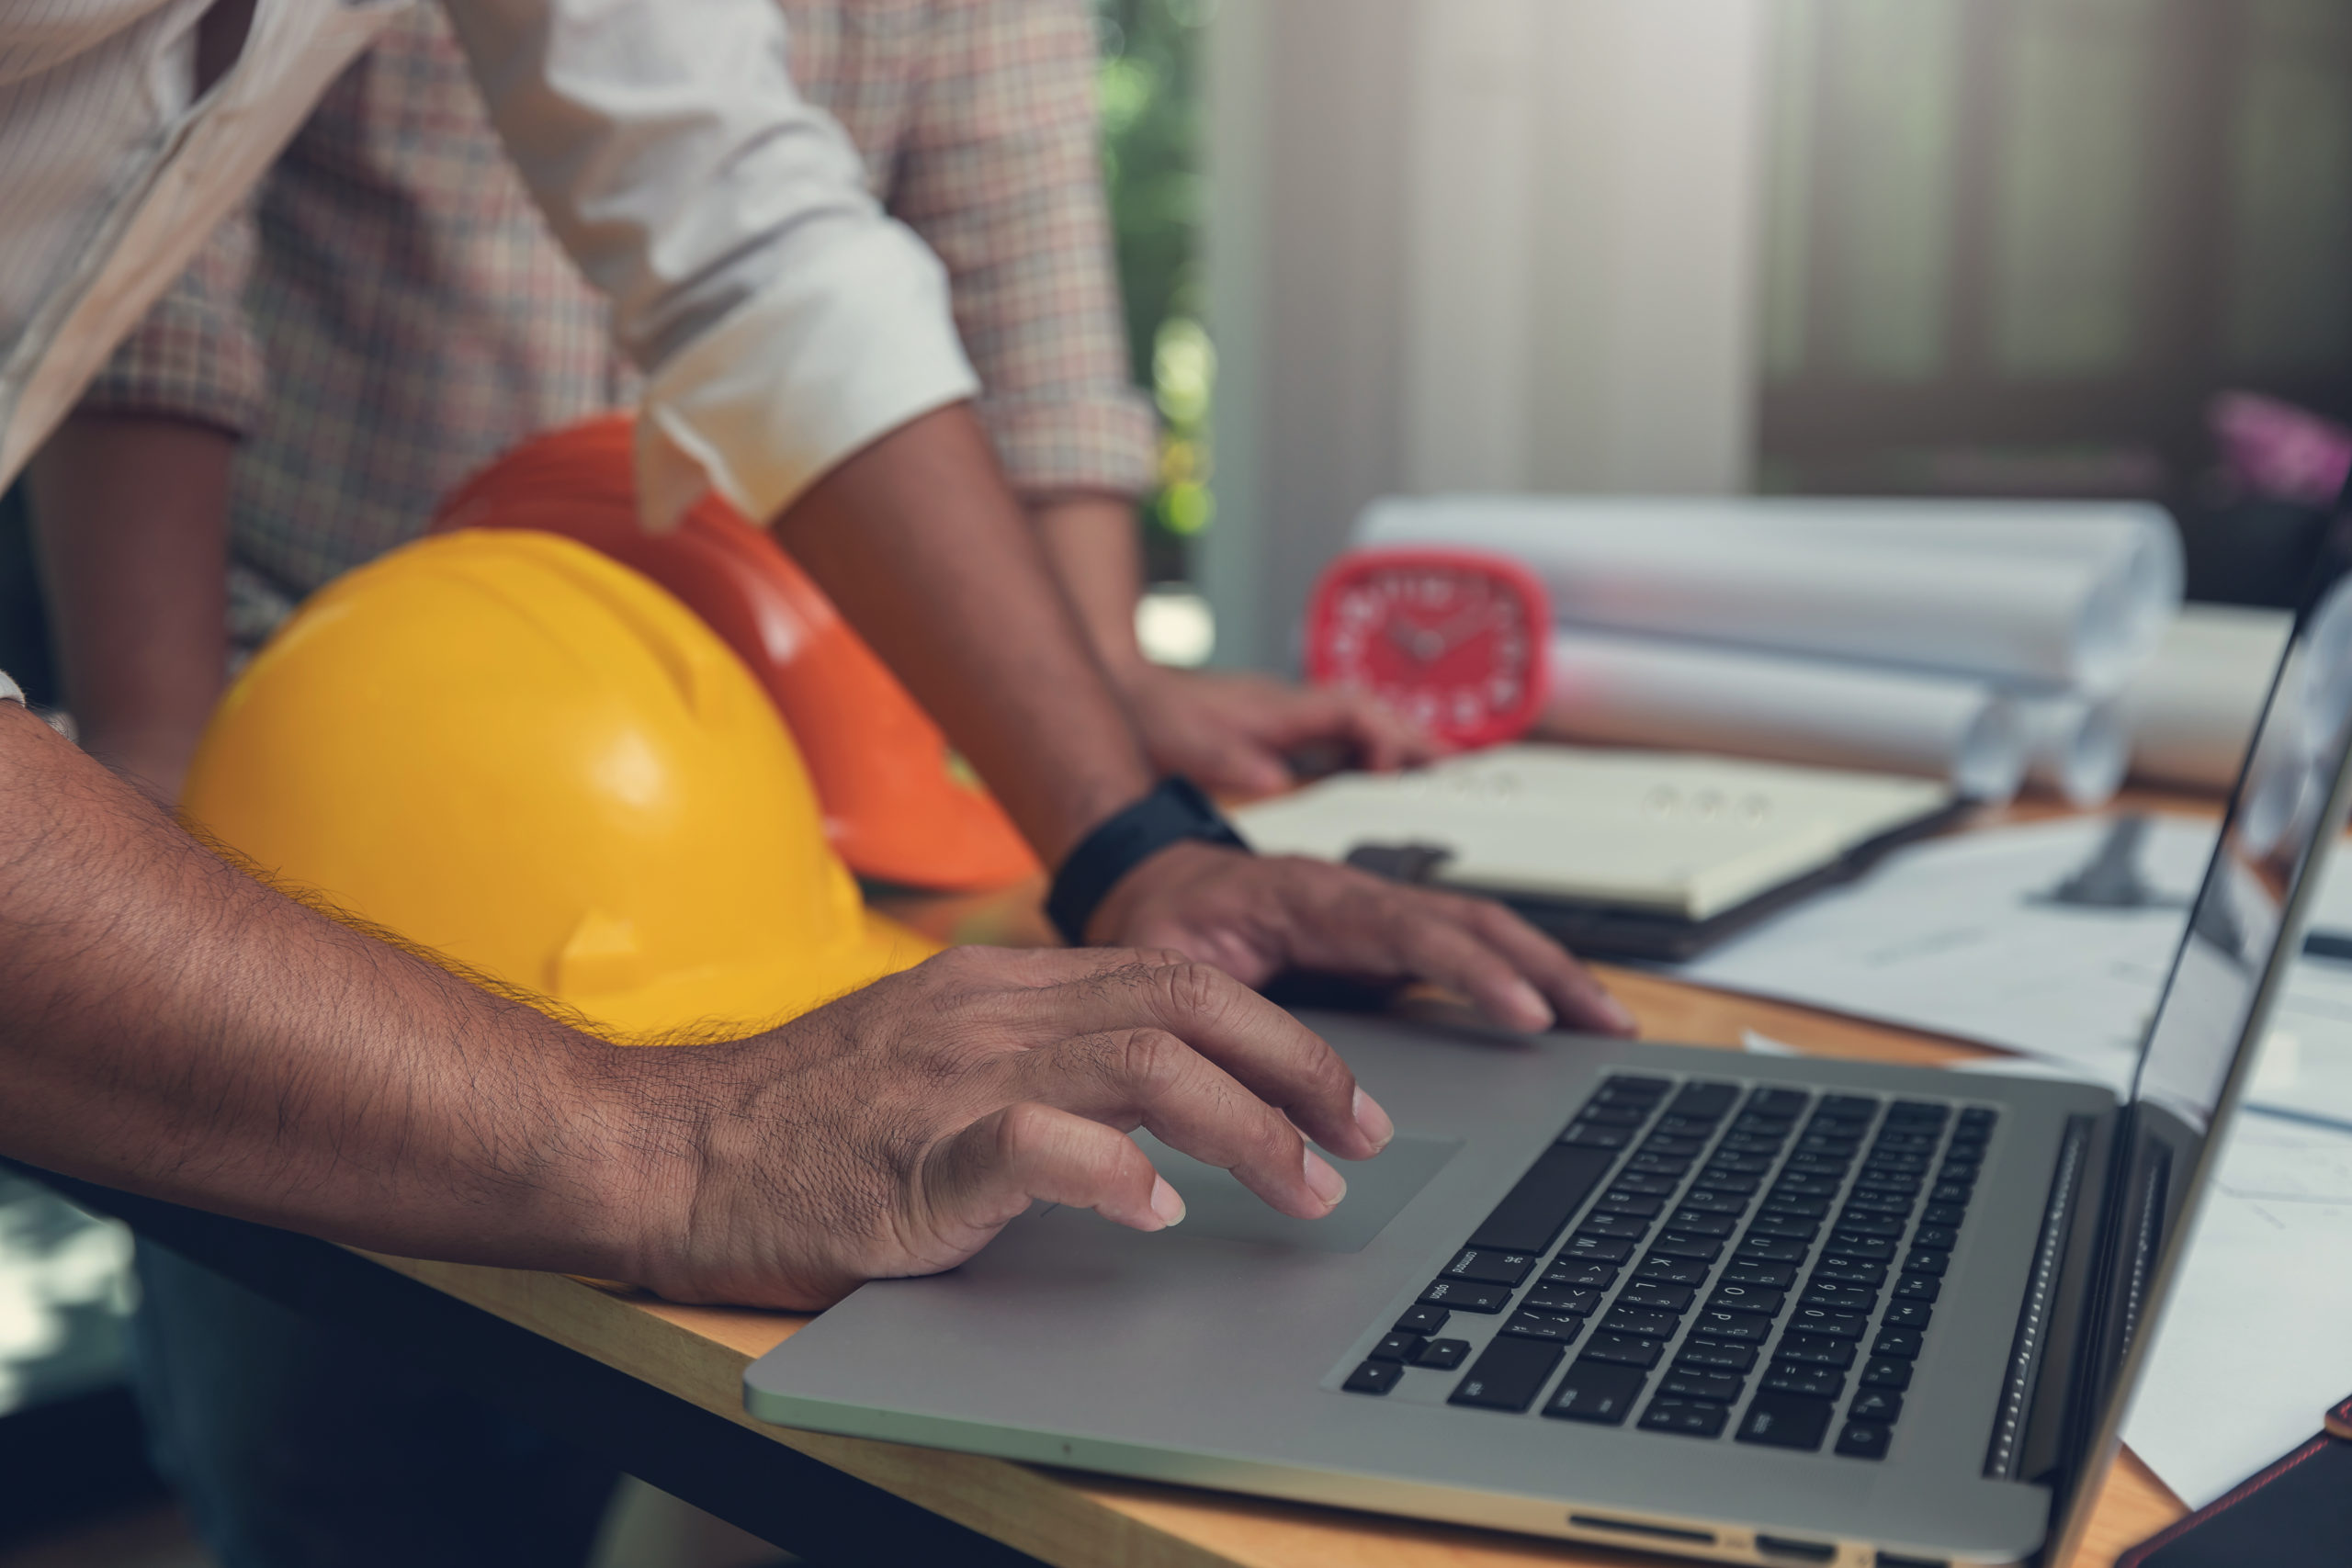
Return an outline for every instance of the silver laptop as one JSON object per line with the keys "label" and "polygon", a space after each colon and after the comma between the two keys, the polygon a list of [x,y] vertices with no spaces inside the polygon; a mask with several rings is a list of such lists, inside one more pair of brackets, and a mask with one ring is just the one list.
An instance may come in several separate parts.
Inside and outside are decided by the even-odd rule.
{"label": "silver laptop", "polygon": [[[1567,1037],[1521,1038],[1415,1018],[1306,1014],[1396,1117],[1400,1135],[1377,1160],[1349,1167],[1350,1197],[1320,1223],[1277,1216],[1221,1172],[1139,1137],[1191,1207],[1180,1229],[1142,1235],[1071,1209],[1035,1209],[953,1273],[866,1285],[749,1369],[749,1411],[793,1427],[1730,1562],[1923,1565],[2063,1561],[2089,1508],[2196,1206],[2315,881],[2312,851],[2342,823],[2346,788],[2341,682],[2307,670],[2275,689],[2125,1100],[2086,1085]],[[2307,666],[2340,653],[2298,635]]]}

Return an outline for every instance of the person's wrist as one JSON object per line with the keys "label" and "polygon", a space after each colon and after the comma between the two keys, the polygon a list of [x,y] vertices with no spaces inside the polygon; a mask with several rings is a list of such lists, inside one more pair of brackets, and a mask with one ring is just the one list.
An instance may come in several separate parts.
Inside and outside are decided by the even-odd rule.
{"label": "person's wrist", "polygon": [[712,1047],[620,1046],[575,1032],[570,1047],[559,1054],[560,1122],[550,1145],[550,1179],[544,1184],[557,1212],[551,1218],[573,1235],[582,1261],[567,1271],[641,1285],[663,1294],[676,1294],[691,1277],[692,1261],[684,1249],[700,1189],[700,1175],[720,1096],[716,1094]]}
{"label": "person's wrist", "polygon": [[1137,907],[1159,889],[1215,871],[1219,865],[1249,852],[1200,840],[1186,840],[1173,843],[1135,865],[1103,896],[1087,926],[1087,939],[1091,945],[1124,946],[1119,933],[1133,929]]}
{"label": "person's wrist", "polygon": [[1136,868],[1166,848],[1182,841],[1200,840],[1246,853],[1249,846],[1206,795],[1186,778],[1171,774],[1095,825],[1064,857],[1052,880],[1045,908],[1053,925],[1071,945],[1083,945],[1096,927],[1096,916],[1108,895]]}

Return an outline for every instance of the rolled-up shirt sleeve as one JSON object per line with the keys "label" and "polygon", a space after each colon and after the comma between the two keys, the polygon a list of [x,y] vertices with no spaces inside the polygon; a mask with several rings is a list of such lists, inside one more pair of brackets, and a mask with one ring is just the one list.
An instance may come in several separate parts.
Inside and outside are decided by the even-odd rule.
{"label": "rolled-up shirt sleeve", "polygon": [[773,517],[833,464],[912,418],[975,394],[978,384],[957,340],[942,264],[866,193],[858,156],[838,125],[800,97],[786,71],[784,19],[771,0],[451,0],[448,9],[500,133],[556,234],[592,282],[613,299],[616,339],[649,378],[639,435],[639,481],[649,524],[666,527],[707,483],[752,517]]}
{"label": "rolled-up shirt sleeve", "polygon": [[243,298],[253,269],[256,234],[250,206],[242,207],[216,229],[187,269],[119,344],[86,388],[77,406],[78,412],[168,416],[209,424],[242,437],[257,427],[266,393],[264,356]]}

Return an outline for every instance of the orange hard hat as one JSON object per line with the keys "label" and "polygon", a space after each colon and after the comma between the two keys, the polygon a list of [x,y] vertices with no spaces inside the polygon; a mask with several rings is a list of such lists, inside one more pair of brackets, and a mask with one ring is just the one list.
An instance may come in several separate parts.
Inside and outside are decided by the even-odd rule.
{"label": "orange hard hat", "polygon": [[702,616],[747,665],[774,701],[803,751],[833,845],[854,872],[872,880],[960,892],[1006,886],[1037,872],[1038,862],[1006,816],[926,715],[816,585],[777,544],[716,493],[707,493],[669,534],[648,534],[638,517],[630,416],[611,414],[535,437],[509,451],[450,493],[431,525],[435,532],[476,527],[548,531],[579,540],[650,578]]}

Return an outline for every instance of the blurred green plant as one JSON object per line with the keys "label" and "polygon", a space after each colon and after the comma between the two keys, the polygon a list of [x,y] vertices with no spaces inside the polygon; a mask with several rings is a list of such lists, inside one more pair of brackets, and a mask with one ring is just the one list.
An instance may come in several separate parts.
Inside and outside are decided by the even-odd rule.
{"label": "blurred green plant", "polygon": [[1208,425],[1216,359],[1201,317],[1200,243],[1202,209],[1200,59],[1215,0],[1095,0],[1102,58],[1099,80],[1104,163],[1133,376],[1150,389],[1162,417],[1159,490],[1143,502],[1148,569],[1153,581],[1187,578],[1185,542],[1212,524]]}

